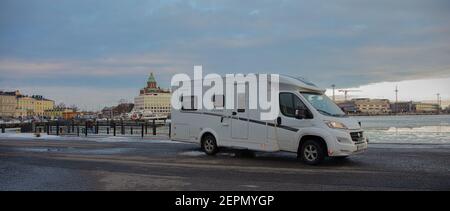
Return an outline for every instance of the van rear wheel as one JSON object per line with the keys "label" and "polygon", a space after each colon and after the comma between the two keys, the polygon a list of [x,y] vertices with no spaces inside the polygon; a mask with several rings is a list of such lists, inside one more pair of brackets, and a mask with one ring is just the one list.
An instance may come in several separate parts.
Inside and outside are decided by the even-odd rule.
{"label": "van rear wheel", "polygon": [[201,146],[204,152],[208,155],[214,155],[218,152],[218,148],[216,140],[214,136],[210,134],[205,134],[202,139],[202,143]]}
{"label": "van rear wheel", "polygon": [[303,162],[309,165],[317,165],[321,163],[324,159],[325,156],[323,148],[319,142],[313,140],[309,140],[304,143],[303,144],[299,153],[299,157],[301,158]]}

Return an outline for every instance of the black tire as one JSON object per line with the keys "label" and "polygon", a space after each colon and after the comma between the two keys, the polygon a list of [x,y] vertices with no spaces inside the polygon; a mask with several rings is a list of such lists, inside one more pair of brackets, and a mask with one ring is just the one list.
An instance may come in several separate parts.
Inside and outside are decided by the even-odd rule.
{"label": "black tire", "polygon": [[332,158],[335,158],[333,159],[340,160],[345,160],[349,157],[347,156],[337,156]]}
{"label": "black tire", "polygon": [[299,156],[303,162],[309,165],[317,165],[321,163],[324,159],[325,157],[324,148],[320,142],[313,140],[306,140],[302,145],[299,152]]}
{"label": "black tire", "polygon": [[235,154],[237,157],[248,158],[254,158],[256,156],[254,151],[249,150],[245,149],[247,150],[240,150],[235,153]]}
{"label": "black tire", "polygon": [[218,148],[216,140],[214,136],[210,134],[205,134],[202,138],[201,147],[204,152],[208,155],[214,155],[218,152]]}

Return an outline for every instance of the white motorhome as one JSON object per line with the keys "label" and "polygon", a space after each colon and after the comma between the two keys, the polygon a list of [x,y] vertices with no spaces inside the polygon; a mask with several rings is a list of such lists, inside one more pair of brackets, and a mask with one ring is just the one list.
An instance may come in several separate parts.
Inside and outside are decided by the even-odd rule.
{"label": "white motorhome", "polygon": [[[234,92],[235,110],[224,109],[224,104],[227,99],[227,94],[213,97],[215,109],[197,109],[196,96],[182,96],[182,104],[190,104],[190,109],[172,109],[171,140],[198,143],[207,155],[215,155],[221,147],[228,147],[258,151],[272,152],[283,151],[297,153],[298,157],[306,163],[313,165],[318,164],[326,157],[345,157],[365,151],[368,145],[368,140],[364,134],[359,122],[348,116],[330,99],[324,94],[325,90],[301,78],[279,75],[279,106],[280,110],[279,117],[272,121],[263,121],[259,120],[261,110],[248,109],[248,96],[239,96]],[[239,102],[239,100],[247,99],[245,103]]]}

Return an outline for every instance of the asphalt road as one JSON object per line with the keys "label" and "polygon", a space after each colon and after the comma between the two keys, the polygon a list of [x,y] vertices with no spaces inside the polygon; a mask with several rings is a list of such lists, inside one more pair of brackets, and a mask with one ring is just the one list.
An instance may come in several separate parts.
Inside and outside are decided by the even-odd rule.
{"label": "asphalt road", "polygon": [[252,191],[267,190],[450,190],[450,145],[389,145],[371,144],[368,152],[342,160],[328,159],[322,166],[308,166],[298,161],[295,155],[288,153],[257,153],[253,156],[241,151],[227,150],[214,157],[204,155],[196,145],[164,141],[105,143],[90,141],[68,141],[56,140],[48,141],[0,139],[0,190],[248,190]]}

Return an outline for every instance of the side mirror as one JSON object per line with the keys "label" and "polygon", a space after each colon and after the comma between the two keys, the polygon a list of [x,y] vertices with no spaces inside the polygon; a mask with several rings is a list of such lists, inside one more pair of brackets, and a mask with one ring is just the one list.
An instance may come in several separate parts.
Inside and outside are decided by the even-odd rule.
{"label": "side mirror", "polygon": [[299,109],[295,110],[295,117],[298,119],[305,119],[306,117],[306,110],[304,109]]}
{"label": "side mirror", "polygon": [[282,124],[282,120],[281,117],[278,117],[277,120],[277,126],[278,126]]}

